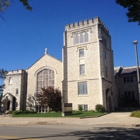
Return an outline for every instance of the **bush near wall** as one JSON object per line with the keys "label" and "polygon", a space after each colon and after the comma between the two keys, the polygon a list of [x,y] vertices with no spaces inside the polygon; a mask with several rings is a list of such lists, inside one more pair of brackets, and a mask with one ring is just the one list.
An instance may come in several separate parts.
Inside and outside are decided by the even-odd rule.
{"label": "bush near wall", "polygon": [[97,112],[101,112],[101,113],[105,112],[105,109],[103,105],[99,104],[98,103],[95,107],[95,109]]}
{"label": "bush near wall", "polygon": [[17,110],[12,112],[13,115],[22,114],[33,114],[38,113],[36,111],[28,110],[23,111],[21,110]]}
{"label": "bush near wall", "polygon": [[130,116],[132,117],[136,117],[140,118],[140,111],[133,111]]}

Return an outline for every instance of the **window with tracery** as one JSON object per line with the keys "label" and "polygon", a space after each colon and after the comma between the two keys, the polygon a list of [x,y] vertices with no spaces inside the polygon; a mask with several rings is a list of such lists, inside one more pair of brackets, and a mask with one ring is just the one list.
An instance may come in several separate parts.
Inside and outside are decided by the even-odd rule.
{"label": "window with tracery", "polygon": [[83,33],[80,33],[75,35],[74,38],[74,44],[79,44],[89,42],[89,33],[87,32]]}
{"label": "window with tracery", "polygon": [[40,89],[44,88],[47,88],[49,86],[53,86],[54,88],[54,71],[50,69],[45,69],[41,71],[37,74],[37,93],[39,93],[43,91]]}

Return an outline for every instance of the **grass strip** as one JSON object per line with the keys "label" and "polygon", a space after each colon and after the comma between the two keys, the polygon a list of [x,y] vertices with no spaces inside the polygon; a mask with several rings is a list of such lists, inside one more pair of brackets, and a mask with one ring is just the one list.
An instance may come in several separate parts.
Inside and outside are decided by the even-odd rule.
{"label": "grass strip", "polygon": [[[34,114],[30,113],[25,114],[27,113],[15,114],[13,114],[12,117],[62,117],[62,113],[61,112],[57,112],[53,113],[55,112],[51,113],[52,112],[48,113],[32,113]],[[104,113],[92,112],[89,111],[85,112],[74,112],[70,115],[64,117],[77,117],[81,118],[92,117],[98,117],[106,114],[108,113]]]}

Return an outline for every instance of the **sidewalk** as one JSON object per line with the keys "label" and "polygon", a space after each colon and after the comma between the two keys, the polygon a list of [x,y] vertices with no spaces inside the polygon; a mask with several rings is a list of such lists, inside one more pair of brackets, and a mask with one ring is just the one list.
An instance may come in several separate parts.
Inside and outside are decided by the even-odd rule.
{"label": "sidewalk", "polygon": [[128,117],[130,116],[130,112],[123,112],[119,113],[111,113],[101,117],[95,118],[85,118],[85,119],[65,117],[59,118],[51,118],[31,117],[33,118],[27,117],[29,118],[22,117],[24,118],[19,117],[15,117],[0,115],[0,125],[33,125],[46,124],[44,125],[51,124],[56,124],[79,125],[87,125],[102,126],[100,125],[107,126],[133,126],[140,127],[140,118],[138,118]]}

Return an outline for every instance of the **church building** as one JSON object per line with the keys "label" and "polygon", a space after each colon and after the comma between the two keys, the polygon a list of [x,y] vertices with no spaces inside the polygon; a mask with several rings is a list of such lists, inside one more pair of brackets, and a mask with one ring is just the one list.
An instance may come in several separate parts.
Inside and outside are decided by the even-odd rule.
{"label": "church building", "polygon": [[117,108],[117,96],[115,90],[113,54],[111,43],[111,37],[107,28],[100,19],[101,18],[95,17],[97,18],[81,21],[76,23],[70,24],[65,26],[64,37],[64,43],[63,50],[62,61],[55,58],[48,54],[46,48],[44,55],[26,70],[19,70],[9,71],[6,76],[5,82],[5,86],[3,94],[3,107],[4,111],[9,110],[13,110],[34,109],[37,103],[34,99],[33,105],[30,105],[29,101],[35,97],[40,91],[41,93],[41,88],[46,88],[49,86],[53,86],[60,89],[62,94],[62,102],[67,103],[72,103],[73,110],[78,110],[78,106],[82,106],[84,110],[95,110],[95,104],[102,104],[107,111],[114,111],[115,108]]}

